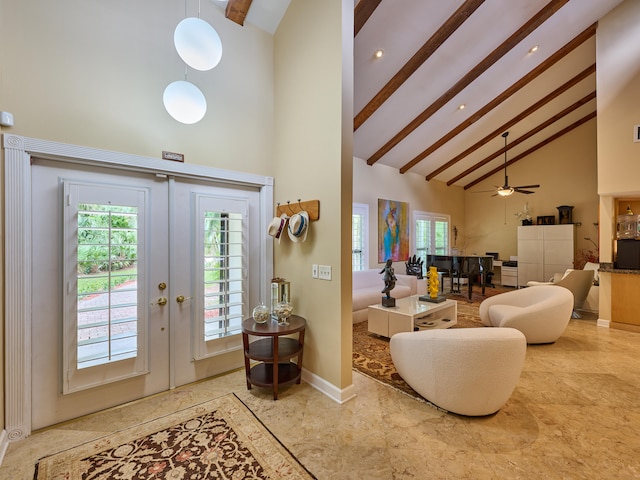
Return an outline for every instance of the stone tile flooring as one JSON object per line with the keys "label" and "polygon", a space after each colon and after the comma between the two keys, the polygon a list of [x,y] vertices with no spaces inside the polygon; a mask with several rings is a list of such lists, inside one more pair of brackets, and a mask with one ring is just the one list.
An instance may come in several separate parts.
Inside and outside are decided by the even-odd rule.
{"label": "stone tile flooring", "polygon": [[286,387],[274,403],[270,391],[256,388],[247,391],[243,371],[234,372],[36,432],[28,438],[10,445],[0,468],[0,479],[32,480],[38,458],[99,437],[113,431],[234,391],[303,464],[320,479],[577,479],[640,479],[640,334],[598,327],[593,319],[572,320],[564,335],[554,345],[528,345],[524,371],[512,397],[497,414],[486,417],[469,418],[441,412],[356,372],[352,374],[358,397],[341,406],[307,384]]}

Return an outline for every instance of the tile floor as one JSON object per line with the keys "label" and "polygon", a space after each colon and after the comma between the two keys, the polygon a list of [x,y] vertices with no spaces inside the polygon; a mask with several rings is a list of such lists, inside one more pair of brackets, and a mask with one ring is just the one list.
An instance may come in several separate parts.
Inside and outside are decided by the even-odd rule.
{"label": "tile floor", "polygon": [[496,414],[488,417],[470,418],[444,413],[355,372],[352,377],[359,395],[352,401],[340,406],[307,384],[290,386],[282,392],[278,401],[274,402],[269,391],[255,388],[247,392],[242,371],[238,371],[37,432],[28,438],[10,445],[0,469],[0,480],[32,480],[36,462],[38,458],[126,427],[229,392],[235,392],[318,479],[631,479],[640,477],[640,334],[597,327],[594,320],[572,320],[565,334],[553,345],[528,346],[525,367],[516,390],[505,406]]}

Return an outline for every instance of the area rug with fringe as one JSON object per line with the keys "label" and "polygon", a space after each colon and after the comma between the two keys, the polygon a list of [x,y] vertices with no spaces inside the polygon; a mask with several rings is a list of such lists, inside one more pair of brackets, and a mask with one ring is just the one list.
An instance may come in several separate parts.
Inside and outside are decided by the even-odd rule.
{"label": "area rug with fringe", "polygon": [[[353,324],[353,368],[358,371],[374,379],[416,398],[422,398],[400,377],[395,368],[392,361],[389,348],[389,339],[375,335],[368,332],[368,321]],[[457,325],[450,328],[472,328],[483,327],[479,317],[479,304],[486,298],[510,290],[506,288],[495,288],[487,287],[483,296],[479,287],[474,287],[471,300],[468,297],[468,291],[466,290],[459,294],[447,294],[447,299],[457,300]]]}
{"label": "area rug with fringe", "polygon": [[106,436],[96,440],[41,459],[36,468],[36,480],[74,479],[191,479],[315,479],[234,394],[230,394]]}

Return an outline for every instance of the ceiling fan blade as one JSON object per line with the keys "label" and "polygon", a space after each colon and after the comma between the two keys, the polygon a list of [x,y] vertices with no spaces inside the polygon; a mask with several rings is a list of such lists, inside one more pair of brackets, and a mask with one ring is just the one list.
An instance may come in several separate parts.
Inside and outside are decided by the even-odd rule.
{"label": "ceiling fan blade", "polygon": [[516,186],[512,188],[517,189],[523,189],[534,188],[538,188],[541,186],[539,185],[525,185],[523,186]]}
{"label": "ceiling fan blade", "polygon": [[535,193],[534,191],[524,190],[517,188],[514,187],[514,192],[519,193],[527,194],[531,194]]}

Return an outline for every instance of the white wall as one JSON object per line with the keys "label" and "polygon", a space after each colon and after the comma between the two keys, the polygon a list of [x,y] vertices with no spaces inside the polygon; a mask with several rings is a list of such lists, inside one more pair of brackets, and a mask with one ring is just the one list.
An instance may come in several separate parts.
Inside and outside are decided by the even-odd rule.
{"label": "white wall", "polygon": [[[427,182],[423,176],[413,173],[400,174],[397,169],[380,164],[367,165],[365,160],[358,158],[353,159],[353,202],[367,204],[369,208],[369,268],[377,268],[382,266],[377,257],[378,246],[377,233],[378,199],[392,200],[409,203],[411,219],[414,211],[421,211],[451,215],[451,226],[456,225],[459,230],[458,246],[460,247],[465,230],[464,192],[460,187],[447,187],[445,183],[434,180]],[[405,273],[405,262],[398,262],[393,264],[397,273]],[[415,247],[412,242],[409,255],[415,254]],[[412,226],[410,235],[414,236],[414,231]],[[453,248],[453,238],[450,238],[450,244]]]}

